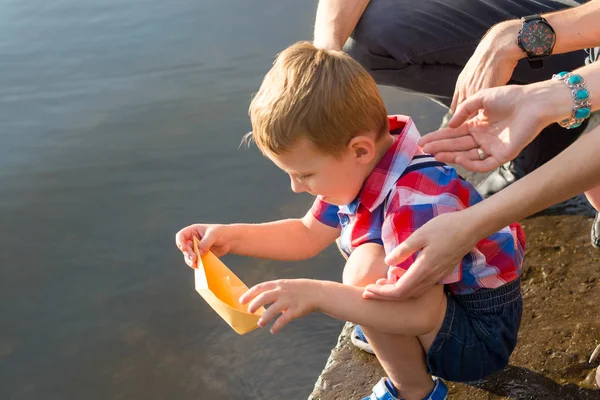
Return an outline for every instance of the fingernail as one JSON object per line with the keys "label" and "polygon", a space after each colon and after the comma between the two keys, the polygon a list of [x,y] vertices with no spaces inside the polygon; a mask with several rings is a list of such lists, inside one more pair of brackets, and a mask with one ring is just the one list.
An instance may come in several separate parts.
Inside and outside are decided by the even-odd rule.
{"label": "fingernail", "polygon": [[273,329],[272,327],[270,330],[271,335],[272,334],[276,334],[276,333]]}

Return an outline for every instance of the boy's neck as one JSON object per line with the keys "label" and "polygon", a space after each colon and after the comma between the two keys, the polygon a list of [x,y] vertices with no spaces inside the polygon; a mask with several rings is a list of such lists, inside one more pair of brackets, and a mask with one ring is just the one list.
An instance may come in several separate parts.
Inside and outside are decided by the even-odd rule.
{"label": "boy's neck", "polygon": [[377,154],[376,155],[369,166],[369,175],[375,168],[392,145],[394,144],[395,140],[394,136],[386,132],[376,143],[376,150]]}

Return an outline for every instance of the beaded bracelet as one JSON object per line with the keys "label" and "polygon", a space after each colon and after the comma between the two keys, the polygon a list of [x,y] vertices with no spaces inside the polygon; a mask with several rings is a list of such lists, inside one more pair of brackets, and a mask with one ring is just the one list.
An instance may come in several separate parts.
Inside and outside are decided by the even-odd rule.
{"label": "beaded bracelet", "polygon": [[583,79],[580,75],[567,72],[561,72],[552,76],[552,80],[561,80],[570,88],[574,104],[571,115],[570,117],[558,122],[560,126],[569,129],[578,128],[584,120],[590,116],[591,110],[591,103],[590,101],[591,95]]}

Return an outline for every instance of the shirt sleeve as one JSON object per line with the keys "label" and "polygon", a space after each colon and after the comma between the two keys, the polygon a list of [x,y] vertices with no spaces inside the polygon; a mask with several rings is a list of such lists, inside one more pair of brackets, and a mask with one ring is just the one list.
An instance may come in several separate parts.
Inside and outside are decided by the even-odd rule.
{"label": "shirt sleeve", "polygon": [[341,224],[338,215],[339,207],[335,205],[330,204],[324,201],[319,197],[317,197],[311,208],[311,211],[314,217],[319,221],[324,224],[334,228],[340,228]]}

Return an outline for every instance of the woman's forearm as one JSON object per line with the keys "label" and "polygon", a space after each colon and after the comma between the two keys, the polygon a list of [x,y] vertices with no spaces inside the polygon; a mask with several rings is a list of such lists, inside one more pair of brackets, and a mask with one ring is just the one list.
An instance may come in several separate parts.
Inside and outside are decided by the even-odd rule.
{"label": "woman's forearm", "polygon": [[513,222],[524,218],[585,191],[600,185],[600,126],[588,133],[556,157],[533,172],[480,203],[461,212],[469,216],[468,220],[472,222],[473,234],[480,238],[486,237]]}
{"label": "woman's forearm", "polygon": [[[559,121],[570,116],[572,112],[574,104],[572,95],[572,91],[563,81],[557,80],[548,80],[528,85],[522,87],[526,96],[525,99],[528,103],[524,106],[532,108],[532,118],[537,118],[545,124]],[[571,72],[581,75],[591,96],[591,111],[600,109],[600,62],[596,62],[577,69]],[[567,130],[564,134],[570,134]]]}
{"label": "woman's forearm", "polygon": [[314,42],[315,46],[334,50],[341,50],[357,24],[368,4],[370,0],[320,0],[318,7],[315,21],[314,36]]}

